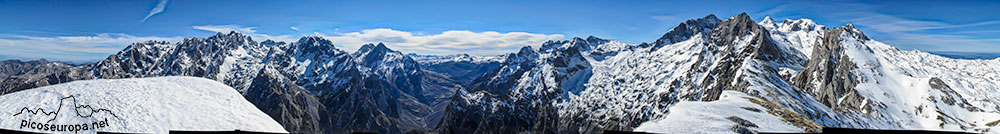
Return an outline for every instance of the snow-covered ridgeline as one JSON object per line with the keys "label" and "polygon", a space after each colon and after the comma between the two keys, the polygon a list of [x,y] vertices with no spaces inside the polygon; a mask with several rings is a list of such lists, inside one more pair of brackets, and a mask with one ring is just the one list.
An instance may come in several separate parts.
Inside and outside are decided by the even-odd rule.
{"label": "snow-covered ridgeline", "polygon": [[423,64],[432,64],[446,62],[463,62],[480,63],[495,62],[499,62],[504,59],[503,55],[491,56],[482,56],[465,54],[443,55],[420,55],[411,53],[406,55]]}

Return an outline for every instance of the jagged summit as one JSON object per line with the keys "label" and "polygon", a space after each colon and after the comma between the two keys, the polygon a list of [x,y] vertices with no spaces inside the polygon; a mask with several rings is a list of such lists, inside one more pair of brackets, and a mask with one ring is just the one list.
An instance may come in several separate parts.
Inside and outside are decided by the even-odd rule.
{"label": "jagged summit", "polygon": [[535,52],[533,48],[530,46],[525,46],[520,49],[519,50],[517,53],[519,55],[525,53],[533,53]]}
{"label": "jagged summit", "polygon": [[249,39],[250,37],[239,32],[233,31],[231,31],[227,33],[219,32],[218,32],[214,35],[207,38],[210,39],[221,39],[225,38],[234,39],[238,39],[242,38]]}
{"label": "jagged summit", "polygon": [[760,25],[764,27],[769,29],[773,29],[774,27],[778,27],[777,23],[769,16],[767,16],[759,22],[759,26]]}
{"label": "jagged summit", "polygon": [[333,53],[338,53],[343,50],[341,50],[337,49],[334,44],[330,41],[324,38],[317,36],[307,36],[301,38],[293,44],[297,52],[305,53],[326,52],[339,51]]}
{"label": "jagged summit", "polygon": [[[217,32],[216,34],[203,40],[210,42],[215,42],[207,44],[216,44],[223,45],[220,47],[226,48],[230,48],[240,46],[250,46],[259,48],[258,43],[249,36],[239,32],[233,31],[228,32],[230,33]],[[201,42],[200,38],[192,41],[197,42]]]}
{"label": "jagged summit", "polygon": [[837,28],[833,31],[841,30],[846,32],[854,36],[859,39],[865,40],[869,40],[869,39],[861,30],[856,28],[853,24],[846,24],[845,26]]}
{"label": "jagged summit", "polygon": [[709,34],[709,33],[720,21],[713,13],[704,17],[698,19],[694,19],[688,20],[676,26],[670,30],[661,37],[654,42],[654,48],[658,48],[664,45],[670,44],[686,40],[694,36],[699,34],[705,36]]}
{"label": "jagged summit", "polygon": [[735,16],[731,17],[719,23],[712,31],[712,35],[717,45],[726,44],[730,44],[737,40],[747,35],[753,34],[766,36],[767,31],[760,26],[754,21],[745,12]]}
{"label": "jagged summit", "polygon": [[263,42],[259,43],[265,47],[273,47],[286,44],[287,43],[282,41],[278,42],[280,41],[276,41],[269,39],[268,40],[262,41]]}
{"label": "jagged summit", "polygon": [[762,19],[762,22],[767,22],[774,23],[775,21],[770,17],[772,16],[764,16],[766,17]]}
{"label": "jagged summit", "polygon": [[376,44],[374,43],[369,43],[361,46],[357,52],[355,53],[365,53],[374,52],[378,53],[393,52],[398,52],[388,48],[384,43],[380,42]]}
{"label": "jagged summit", "polygon": [[707,16],[700,18],[703,19],[713,19],[718,20],[718,16],[717,18],[716,15],[712,14],[708,14],[710,15],[705,15]]}
{"label": "jagged summit", "polygon": [[316,46],[329,46],[330,48],[334,48],[333,43],[330,41],[322,37],[318,36],[306,36],[301,38],[295,43],[302,44],[306,44]]}
{"label": "jagged summit", "polygon": [[852,37],[861,41],[870,40],[861,30],[857,28],[852,24],[846,24],[846,25],[839,27],[834,28],[827,31],[826,36],[828,36],[824,38],[839,38],[835,36],[841,36],[843,35]]}
{"label": "jagged summit", "polygon": [[749,15],[745,12],[741,12],[741,13],[735,16],[731,16],[730,18],[727,19],[747,19],[752,20]]}

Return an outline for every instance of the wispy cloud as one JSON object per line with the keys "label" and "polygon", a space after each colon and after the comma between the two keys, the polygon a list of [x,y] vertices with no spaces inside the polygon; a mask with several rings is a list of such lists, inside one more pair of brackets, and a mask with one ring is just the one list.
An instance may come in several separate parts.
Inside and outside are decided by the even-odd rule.
{"label": "wispy cloud", "polygon": [[849,12],[843,14],[847,16],[858,16],[857,18],[844,20],[844,22],[857,23],[869,27],[874,30],[882,32],[910,32],[926,30],[959,28],[985,25],[1000,24],[1000,21],[987,21],[965,24],[952,24],[935,21],[927,21],[908,19],[889,15],[875,12]]}
{"label": "wispy cloud", "polygon": [[1000,33],[1000,30],[985,30],[981,31],[968,31],[952,32],[954,33],[961,34],[978,33]]}
{"label": "wispy cloud", "polygon": [[779,18],[783,16],[775,16],[784,13],[789,13],[793,15],[801,15],[810,16],[847,23],[851,23],[860,28],[870,37],[904,49],[917,49],[925,51],[969,51],[992,52],[1000,51],[1000,38],[979,35],[990,34],[996,30],[973,30],[974,27],[987,26],[1000,24],[1000,20],[991,20],[961,24],[950,23],[946,22],[902,17],[881,12],[885,9],[862,3],[829,3],[833,5],[819,5],[808,2],[791,2],[762,11],[756,15],[769,15],[773,18]]}
{"label": "wispy cloud", "polygon": [[[963,24],[954,24],[937,21],[931,21],[910,19],[894,16],[872,11],[857,11],[837,14],[836,15],[854,18],[843,20],[843,22],[855,24],[862,27],[867,30],[871,30],[890,37],[885,41],[895,45],[907,45],[906,47],[921,49],[925,51],[976,51],[981,52],[992,51],[990,52],[1000,51],[1000,41],[996,38],[984,38],[968,35],[957,35],[948,33],[954,33],[975,34],[977,31],[962,31],[957,29],[979,26],[1000,24],[1000,21],[985,21]],[[936,32],[933,30],[946,30],[955,32]]]}
{"label": "wispy cloud", "polygon": [[756,15],[771,16],[775,15],[775,14],[783,11],[790,5],[788,4],[782,4],[784,5],[780,5],[773,8],[768,9],[764,11],[757,13],[756,14]]}
{"label": "wispy cloud", "polygon": [[150,11],[147,16],[142,19],[141,22],[145,22],[147,20],[152,16],[160,13],[164,11],[168,0],[160,0],[156,6],[151,10]]}
{"label": "wispy cloud", "polygon": [[300,31],[300,29],[294,26],[290,26],[290,29],[296,31]]}
{"label": "wispy cloud", "polygon": [[87,61],[91,60],[102,59],[109,55],[114,53],[135,42],[141,42],[151,40],[156,40],[174,42],[184,39],[181,37],[168,37],[146,36],[136,36],[118,33],[103,33],[89,36],[61,36],[45,37],[33,36],[11,35],[0,35],[0,50],[1,56],[15,56],[22,59],[34,59],[43,58],[59,60],[76,61]]}

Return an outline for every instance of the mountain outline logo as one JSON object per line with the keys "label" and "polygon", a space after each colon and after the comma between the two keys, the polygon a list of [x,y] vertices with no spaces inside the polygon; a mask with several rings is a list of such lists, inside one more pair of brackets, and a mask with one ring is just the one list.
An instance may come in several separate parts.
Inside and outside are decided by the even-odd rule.
{"label": "mountain outline logo", "polygon": [[[107,117],[102,120],[97,120],[93,122],[87,122],[76,124],[54,124],[51,122],[55,121],[64,110],[63,107],[66,106],[67,100],[72,100],[71,105],[76,117],[81,118],[94,118],[94,115],[98,113],[106,113],[117,119],[122,119],[116,114],[109,109],[101,108],[95,108],[90,105],[80,105],[75,95],[69,95],[71,96],[64,97],[59,100],[59,104],[55,111],[48,112],[43,108],[35,108],[33,109],[26,106],[21,108],[18,112],[12,115],[12,116],[16,117],[29,114],[34,115],[40,115],[50,117],[44,123],[33,121],[30,119],[22,119],[20,124],[19,129],[25,129],[25,128],[37,130],[50,131],[68,131],[72,132],[79,131],[95,130],[99,128],[103,128],[109,126]],[[85,112],[81,113],[81,108],[90,113]]]}

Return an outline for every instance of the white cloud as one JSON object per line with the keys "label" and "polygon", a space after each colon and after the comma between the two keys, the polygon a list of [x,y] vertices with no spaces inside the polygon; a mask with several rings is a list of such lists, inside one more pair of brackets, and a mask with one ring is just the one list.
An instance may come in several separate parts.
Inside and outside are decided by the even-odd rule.
{"label": "white cloud", "polygon": [[[475,32],[463,30],[451,30],[436,34],[422,34],[411,32],[394,30],[385,28],[378,28],[374,29],[366,29],[358,32],[338,33],[339,29],[335,29],[332,35],[328,35],[316,32],[311,35],[324,37],[332,42],[340,49],[347,51],[355,51],[363,45],[369,43],[377,43],[382,42],[392,49],[406,53],[431,54],[458,54],[463,53],[479,55],[494,55],[515,52],[524,46],[530,45],[536,48],[546,41],[562,39],[565,35],[557,34],[540,34],[521,32],[514,32],[502,33],[493,31],[479,32]],[[256,41],[261,41],[269,39],[278,41],[293,42],[306,35],[270,35],[256,32],[257,27],[245,27],[234,25],[207,25],[205,26],[193,26],[194,29],[216,32],[226,32],[235,31],[249,35]]]}
{"label": "white cloud", "polygon": [[147,20],[152,16],[160,13],[164,11],[168,0],[160,0],[156,6],[152,9],[150,11],[147,16],[143,19],[142,18],[141,22],[145,22]]}
{"label": "white cloud", "polygon": [[295,31],[300,31],[300,29],[294,26],[290,26],[290,30],[291,29]]}
{"label": "white cloud", "polygon": [[[431,54],[458,54],[463,53],[479,55],[494,55],[515,52],[521,47],[529,45],[536,47],[549,40],[559,40],[565,36],[558,34],[540,34],[521,32],[512,32],[502,33],[493,31],[477,32],[462,30],[451,30],[436,34],[417,34],[413,32],[400,31],[384,28],[362,30],[358,32],[336,33],[329,35],[314,33],[313,35],[320,36],[332,41],[340,49],[353,52],[364,44],[383,42],[392,49],[406,53]],[[94,35],[78,36],[55,36],[49,37],[14,35],[0,35],[0,57],[27,59],[33,59],[44,58],[52,60],[79,61],[90,61],[102,59],[121,50],[132,43],[151,40],[166,41],[173,43],[180,41],[187,37],[136,36],[127,34],[115,33],[103,33]],[[194,29],[216,32],[222,32],[237,31],[248,35],[256,41],[262,41],[268,39],[279,41],[293,42],[306,35],[270,35],[256,32],[256,27],[244,27],[233,25],[208,25],[206,26],[193,26]]]}
{"label": "white cloud", "polygon": [[430,34],[426,35],[403,31],[399,31],[385,28],[378,28],[376,29],[367,29],[359,32],[337,33],[334,35],[319,35],[333,42],[347,51],[353,51],[358,49],[362,44],[382,42],[392,49],[406,53],[431,54],[456,54],[463,53],[479,55],[494,55],[515,52],[521,47],[529,45],[537,47],[546,41],[562,39],[564,36],[560,34],[540,34],[521,32],[514,32],[502,33],[493,31],[479,32],[475,32],[463,30],[453,30],[445,31],[439,34]]}
{"label": "white cloud", "polygon": [[257,27],[245,27],[234,25],[206,25],[202,26],[194,26],[192,27],[193,29],[209,31],[216,32],[224,32],[222,33],[233,31],[244,33],[255,33]]}
{"label": "white cloud", "polygon": [[14,57],[18,57],[24,59],[33,59],[44,58],[52,60],[83,61],[102,59],[114,53],[135,42],[142,42],[150,40],[156,40],[172,42],[180,41],[184,37],[168,37],[146,36],[135,36],[126,34],[114,33],[102,33],[90,36],[64,36],[44,37],[32,36],[10,35],[0,35],[0,50],[1,56]]}

